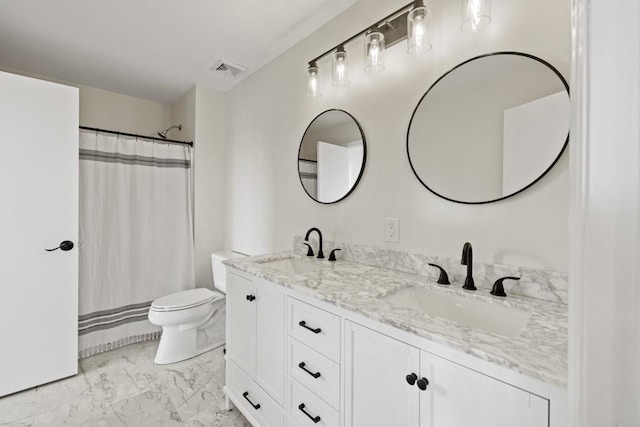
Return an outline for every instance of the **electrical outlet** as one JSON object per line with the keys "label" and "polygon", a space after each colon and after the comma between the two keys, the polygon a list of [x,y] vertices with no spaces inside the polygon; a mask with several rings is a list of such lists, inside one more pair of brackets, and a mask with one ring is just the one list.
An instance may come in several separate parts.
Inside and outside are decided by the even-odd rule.
{"label": "electrical outlet", "polygon": [[386,218],[385,223],[385,241],[390,242],[399,242],[399,218]]}

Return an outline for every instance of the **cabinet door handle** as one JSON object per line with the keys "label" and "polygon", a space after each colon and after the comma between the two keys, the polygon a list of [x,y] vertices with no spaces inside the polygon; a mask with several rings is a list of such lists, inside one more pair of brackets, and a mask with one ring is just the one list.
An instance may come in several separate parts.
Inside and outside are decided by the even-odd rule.
{"label": "cabinet door handle", "polygon": [[257,298],[253,295],[247,295],[246,297],[247,301],[250,301],[251,302],[255,300]]}
{"label": "cabinet door handle", "polygon": [[409,374],[405,377],[408,384],[411,385],[415,385],[417,379],[417,375],[414,373],[410,373],[412,374]]}
{"label": "cabinet door handle", "polygon": [[298,365],[298,367],[313,377],[317,379],[318,378],[322,375],[321,374],[320,372],[312,372],[306,368],[306,366],[305,362],[300,362]]}
{"label": "cabinet door handle", "polygon": [[427,387],[429,384],[429,380],[423,377],[418,380],[417,381],[417,385],[419,389],[423,391],[427,389]]}
{"label": "cabinet door handle", "polygon": [[312,328],[306,325],[306,320],[305,322],[304,320],[299,322],[299,326],[300,326],[314,333],[314,334],[318,334],[321,332],[321,328]]}
{"label": "cabinet door handle", "polygon": [[261,405],[259,404],[255,404],[249,399],[248,395],[249,395],[248,391],[247,391],[243,393],[243,397],[250,403],[253,408],[257,410],[260,409]]}
{"label": "cabinet door handle", "polygon": [[306,404],[302,403],[297,408],[301,411],[309,418],[315,423],[318,423],[321,419],[321,417],[319,416],[313,416],[306,411],[305,410],[305,405]]}

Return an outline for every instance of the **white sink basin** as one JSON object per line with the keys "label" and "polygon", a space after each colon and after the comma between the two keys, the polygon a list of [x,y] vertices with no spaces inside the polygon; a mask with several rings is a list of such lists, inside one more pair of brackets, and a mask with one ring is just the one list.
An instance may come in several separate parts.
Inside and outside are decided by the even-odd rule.
{"label": "white sink basin", "polygon": [[410,286],[380,298],[398,308],[407,308],[457,322],[464,325],[511,338],[519,335],[528,321],[530,314],[526,311],[497,304],[493,304],[472,298],[467,298],[417,286]]}
{"label": "white sink basin", "polygon": [[277,269],[288,273],[301,274],[309,273],[329,268],[321,264],[297,258],[287,258],[273,261],[269,261],[262,263],[265,266]]}

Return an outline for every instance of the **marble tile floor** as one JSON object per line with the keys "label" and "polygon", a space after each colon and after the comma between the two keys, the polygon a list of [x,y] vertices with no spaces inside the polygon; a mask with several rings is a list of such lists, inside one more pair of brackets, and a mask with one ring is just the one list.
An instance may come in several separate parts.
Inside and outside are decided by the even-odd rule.
{"label": "marble tile floor", "polygon": [[115,427],[162,426],[225,427],[249,427],[250,425],[237,410],[227,411],[222,390],[224,383],[224,361],[222,347],[195,358],[174,364],[161,366],[152,364],[158,341],[151,341],[127,346],[81,360],[79,364],[79,375],[15,394],[0,399],[0,426],[96,426]]}

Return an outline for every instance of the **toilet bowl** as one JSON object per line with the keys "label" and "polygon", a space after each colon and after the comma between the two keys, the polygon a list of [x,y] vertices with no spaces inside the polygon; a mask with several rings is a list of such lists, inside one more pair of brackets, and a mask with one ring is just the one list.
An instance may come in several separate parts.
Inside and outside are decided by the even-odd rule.
{"label": "toilet bowl", "polygon": [[158,364],[167,364],[189,359],[224,344],[224,322],[225,310],[224,295],[204,288],[197,288],[172,294],[159,298],[152,303],[148,316],[150,322],[163,328],[162,334],[154,362]]}
{"label": "toilet bowl", "polygon": [[222,262],[226,259],[243,256],[232,252],[212,253],[212,269],[216,291],[203,288],[190,289],[164,296],[153,301],[148,314],[148,319],[152,324],[161,326],[163,330],[154,363],[159,364],[169,364],[185,360],[194,357],[221,346],[225,341],[225,309],[226,271]]}

